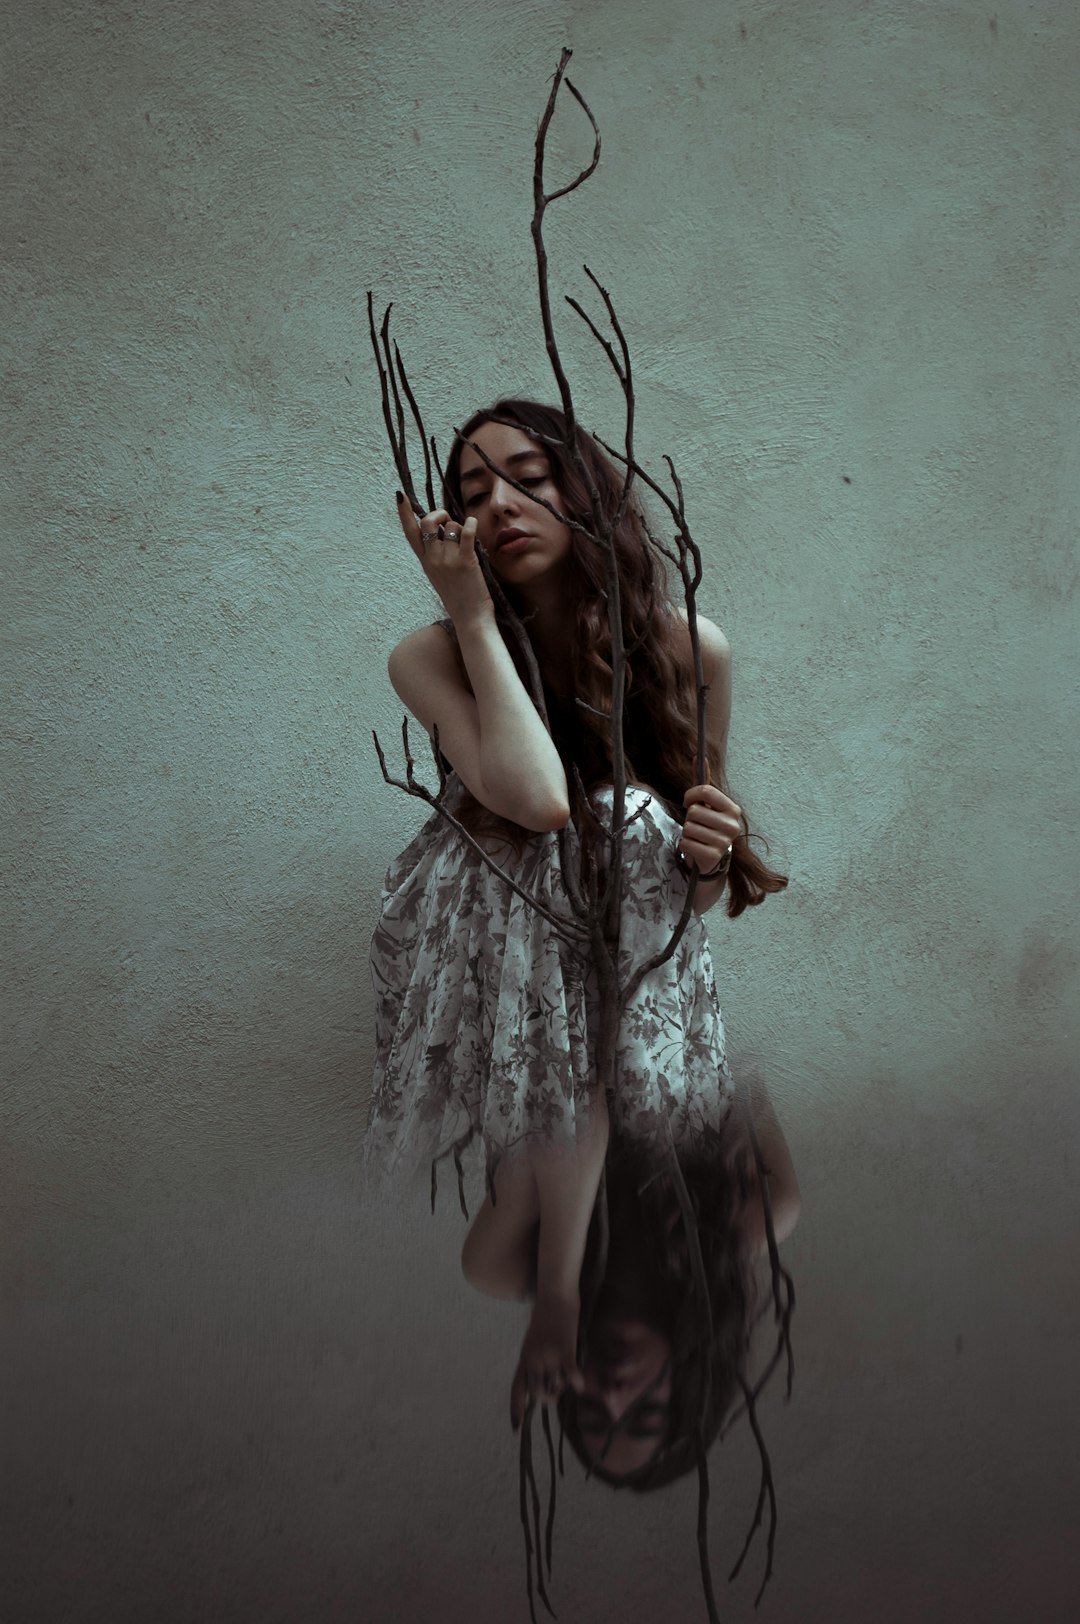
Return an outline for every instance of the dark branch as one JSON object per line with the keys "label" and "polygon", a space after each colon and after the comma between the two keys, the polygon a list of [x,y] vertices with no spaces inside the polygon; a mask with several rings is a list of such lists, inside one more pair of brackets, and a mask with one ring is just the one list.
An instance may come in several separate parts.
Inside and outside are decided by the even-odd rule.
{"label": "dark branch", "polygon": [[[404,783],[389,774],[383,752],[376,733],[373,735],[385,781],[390,784],[426,802],[451,824],[496,875],[518,895],[536,909],[560,932],[571,937],[584,935],[583,928],[577,921],[555,913],[544,902],[528,893],[496,863],[477,841],[441,802],[446,780],[441,761],[437,761],[440,779],[440,795],[436,797],[414,778],[414,761],[408,744],[408,716],[403,719],[403,737],[406,756],[408,780]],[[438,729],[436,725],[433,729],[435,754],[438,758]]]}
{"label": "dark branch", "polygon": [[[587,891],[570,857],[570,830],[557,832],[562,876],[574,917],[566,918],[526,892],[486,852],[445,806],[446,780],[435,731],[433,746],[440,791],[435,797],[415,780],[406,718],[402,729],[408,782],[391,778],[376,734],[375,743],[385,781],[427,802],[449,823],[508,888],[537,910],[564,939],[590,948],[597,974],[603,1013],[598,1039],[598,1071],[609,1100],[613,1095],[618,1030],[622,1015],[646,975],[672,957],[687,927],[700,871],[692,865],[683,909],[668,946],[619,983],[617,953],[622,892],[622,836],[644,809],[625,819],[626,768],[623,730],[626,660],[642,646],[647,632],[625,647],[615,538],[628,510],[635,478],[660,498],[675,522],[675,551],[655,538],[642,511],[637,513],[650,548],[677,568],[684,588],[697,692],[697,782],[705,781],[705,693],[695,595],[702,578],[701,555],[687,524],[684,492],[671,457],[664,456],[676,494],[674,500],[635,459],[633,437],[636,402],[629,346],[611,297],[586,264],[583,270],[601,295],[619,348],[606,337],[576,298],[566,301],[601,346],[622,387],[626,411],[624,450],[620,453],[595,433],[592,438],[626,471],[616,513],[606,513],[595,480],[579,449],[575,407],[553,328],[543,223],[547,205],[578,188],[595,172],[600,156],[600,132],[590,108],[564,72],[572,53],[563,49],[534,143],[532,234],[545,345],[565,416],[566,438],[529,432],[537,442],[560,448],[574,468],[590,501],[590,524],[575,520],[501,469],[475,441],[454,430],[454,439],[472,447],[485,465],[572,530],[605,550],[607,570],[604,590],[611,640],[612,708],[608,716],[578,698],[577,703],[611,726],[613,805],[609,829],[589,801],[577,762],[570,763],[583,814],[608,853],[602,893],[595,864],[589,872]],[[370,291],[367,318],[379,376],[383,415],[399,481],[418,517],[436,506],[431,467],[447,488],[434,437],[428,437],[398,346],[389,341],[390,303],[377,334]],[[717,1620],[707,1545],[708,1472],[703,1432],[712,1394],[711,1350],[712,1306],[697,1224],[669,1123],[666,1118],[665,1163],[675,1188],[687,1240],[704,1376],[695,1432],[699,1481],[698,1546],[710,1624]],[[732,1577],[741,1566],[768,1501],[770,1511],[767,1566],[757,1604],[771,1573],[777,1510],[771,1470],[754,1403],[786,1350],[789,1394],[794,1371],[789,1332],[795,1291],[778,1257],[765,1172],[755,1139],[770,1261],[777,1343],[764,1372],[752,1387],[740,1373],[744,1404],[763,1464],[755,1516]],[[554,1452],[546,1407],[541,1413],[551,1469],[551,1502],[541,1543],[539,1492],[533,1466],[530,1403],[521,1432],[519,1512],[525,1535],[530,1616],[535,1624],[533,1554],[536,1558],[536,1592],[554,1617],[544,1584],[544,1569],[550,1577],[555,1498]],[[547,135],[563,82],[587,116],[595,137],[592,160],[568,184],[547,194],[543,186]],[[542,681],[529,633],[494,576],[485,553],[477,553],[504,637],[516,639],[534,704],[550,734]],[[427,509],[419,504],[409,461],[401,390],[405,394],[423,450]],[[596,1267],[602,1280],[608,1252],[606,1181],[602,1175],[597,1198],[599,1237]],[[461,1204],[466,1213],[461,1155],[478,1126],[442,1154],[454,1156]],[[494,1201],[495,1149],[488,1145],[485,1163],[486,1190]],[[579,1360],[584,1360],[590,1326],[586,1309],[579,1328]],[[432,1163],[432,1201],[436,1190],[436,1162]],[[560,1430],[559,1469],[562,1473],[562,1434]]]}
{"label": "dark branch", "polygon": [[428,504],[426,511],[433,511],[437,505],[435,499],[431,473],[431,465],[424,425],[415,396],[409,384],[399,348],[395,341],[394,348],[394,355],[402,386],[406,394],[418,431],[425,458],[425,487]]}
{"label": "dark branch", "polygon": [[719,1624],[719,1617],[712,1580],[711,1567],[708,1550],[708,1527],[707,1518],[709,1498],[709,1481],[707,1455],[703,1439],[699,1430],[695,1441],[699,1486],[697,1530],[697,1540],[700,1568],[705,1596],[709,1624]]}

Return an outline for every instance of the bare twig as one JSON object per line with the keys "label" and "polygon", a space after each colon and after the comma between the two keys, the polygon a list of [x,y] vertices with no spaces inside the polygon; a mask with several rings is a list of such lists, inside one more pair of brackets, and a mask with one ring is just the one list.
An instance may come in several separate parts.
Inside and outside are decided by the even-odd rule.
{"label": "bare twig", "polygon": [[[418,429],[425,460],[425,487],[428,504],[426,511],[433,511],[436,505],[434,489],[431,473],[431,462],[423,422],[415,396],[409,384],[399,348],[395,341],[394,348],[394,356],[398,372]],[[430,450],[434,454],[434,439]]]}
{"label": "bare twig", "polygon": [[[455,427],[454,436],[477,453],[489,469],[496,473],[510,485],[528,497],[530,501],[544,508],[562,524],[591,540],[600,539],[590,527],[564,513],[546,498],[530,489],[491,458],[479,443],[465,436]],[[491,419],[499,423],[507,423],[505,419]]]}
{"label": "bare twig", "polygon": [[433,747],[440,776],[440,795],[436,797],[414,778],[413,768],[415,764],[409,748],[408,735],[408,717],[403,720],[403,738],[407,764],[408,781],[404,783],[390,775],[377,734],[372,732],[385,781],[428,803],[451,824],[497,876],[518,895],[536,909],[560,932],[570,935],[581,933],[577,922],[555,913],[542,901],[526,892],[511,875],[505,872],[442,803],[442,795],[445,789],[445,774],[438,759],[438,727],[433,728]]}
{"label": "bare twig", "polygon": [[742,1550],[729,1576],[730,1581],[736,1577],[749,1550],[755,1532],[760,1525],[763,1507],[767,1497],[770,1510],[770,1519],[767,1540],[767,1555],[765,1572],[754,1602],[755,1608],[759,1604],[772,1572],[775,1537],[778,1519],[775,1493],[770,1460],[757,1418],[753,1394],[745,1380],[740,1376],[739,1381],[744,1393],[749,1421],[759,1451],[762,1473],[755,1513]]}
{"label": "bare twig", "polygon": [[[527,1560],[527,1592],[531,1618],[535,1624],[535,1612],[533,1600],[532,1558],[535,1552],[536,1564],[535,1589],[552,1619],[557,1617],[548,1597],[544,1579],[544,1554],[540,1530],[540,1502],[532,1456],[532,1422],[535,1406],[530,1400],[521,1427],[520,1468],[520,1510],[525,1531]],[[530,1527],[526,1496],[527,1491],[532,1503],[532,1526]]]}
{"label": "bare twig", "polygon": [[[484,464],[582,538],[604,550],[605,588],[611,646],[612,704],[609,716],[612,781],[611,824],[599,816],[588,796],[576,761],[571,764],[582,813],[607,851],[602,887],[595,865],[589,871],[587,889],[572,857],[569,828],[558,830],[558,852],[571,915],[558,913],[502,869],[444,805],[446,782],[435,729],[433,752],[440,783],[437,797],[416,781],[406,718],[403,729],[407,782],[391,777],[376,735],[375,743],[385,781],[430,804],[507,887],[538,912],[558,935],[591,955],[602,1014],[597,1039],[597,1073],[609,1099],[614,1095],[618,1033],[623,1014],[646,977],[675,953],[693,910],[700,869],[691,864],[684,906],[668,945],[619,981],[623,835],[645,808],[625,818],[626,770],[623,723],[627,656],[638,651],[646,632],[626,647],[615,539],[638,479],[663,502],[675,522],[675,551],[660,542],[638,511],[649,547],[678,568],[684,591],[697,694],[697,783],[705,778],[705,685],[696,610],[696,592],[702,578],[701,555],[688,527],[683,489],[671,457],[664,456],[677,495],[673,499],[638,462],[634,453],[635,394],[629,345],[609,293],[586,264],[583,270],[602,298],[616,343],[607,338],[576,298],[565,300],[601,347],[622,388],[626,414],[623,452],[592,436],[626,472],[614,515],[608,511],[578,444],[575,406],[554,331],[543,223],[547,206],[581,186],[595,171],[600,157],[600,133],[592,111],[565,73],[572,52],[563,49],[537,132],[534,157],[532,234],[545,345],[565,419],[565,438],[528,431],[537,441],[558,447],[574,468],[589,501],[589,522],[568,515],[500,468],[479,443],[454,428],[454,439],[472,448]],[[388,305],[377,333],[371,293],[367,294],[369,327],[379,375],[383,415],[400,483],[418,517],[436,507],[432,465],[445,485],[434,437],[429,438],[397,344],[390,350]],[[696,1431],[699,1490],[698,1545],[709,1620],[717,1619],[707,1547],[708,1474],[703,1431],[711,1400],[712,1305],[695,1214],[682,1171],[670,1120],[664,1117],[659,1128],[665,1167],[673,1182],[688,1244],[704,1375]],[[735,1570],[741,1565],[768,1500],[771,1511],[765,1584],[771,1572],[776,1512],[771,1470],[753,1405],[786,1347],[789,1391],[793,1368],[789,1332],[795,1294],[776,1250],[766,1176],[760,1177],[779,1336],[768,1369],[752,1388],[740,1375],[745,1409],[762,1457],[762,1476],[755,1516]],[[525,1536],[529,1609],[535,1624],[532,1560],[536,1555],[536,1593],[552,1613],[544,1584],[545,1557],[549,1576],[554,1508],[554,1454],[546,1408],[542,1414],[552,1476],[552,1496],[543,1545],[541,1541],[539,1499],[532,1458],[530,1403],[522,1426],[520,1513]],[[544,171],[548,131],[563,83],[589,119],[594,136],[593,159],[566,185],[546,193]],[[539,668],[525,624],[507,599],[481,548],[477,556],[503,632],[515,640],[525,669],[527,689],[545,726],[551,733]],[[423,448],[426,508],[419,502],[407,453],[403,391]],[[598,1199],[600,1223],[599,1270],[602,1278],[608,1247],[606,1185],[602,1176]],[[461,1204],[465,1208],[461,1154],[472,1133],[453,1145]],[[485,1166],[488,1193],[494,1201],[493,1150],[489,1145]],[[578,1335],[583,1358],[589,1329],[584,1314]],[[601,714],[579,698],[576,703],[596,716]]]}
{"label": "bare twig", "polygon": [[548,1450],[550,1485],[549,1509],[545,1529],[545,1553],[547,1572],[549,1579],[551,1574],[553,1533],[556,1504],[556,1462],[548,1406],[544,1404],[541,1408],[542,1425]]}
{"label": "bare twig", "polygon": [[473,1123],[463,1135],[432,1160],[431,1169],[431,1210],[434,1215],[437,1192],[437,1164],[449,1155],[453,1156],[457,1177],[459,1201],[463,1215],[467,1221],[469,1217],[464,1188],[464,1170],[462,1162],[462,1153],[476,1137],[479,1131],[478,1125]]}
{"label": "bare twig", "polygon": [[719,1624],[719,1617],[712,1580],[711,1567],[708,1551],[708,1524],[709,1480],[707,1454],[701,1434],[697,1437],[695,1451],[699,1482],[699,1500],[697,1524],[697,1541],[700,1567],[709,1624]]}

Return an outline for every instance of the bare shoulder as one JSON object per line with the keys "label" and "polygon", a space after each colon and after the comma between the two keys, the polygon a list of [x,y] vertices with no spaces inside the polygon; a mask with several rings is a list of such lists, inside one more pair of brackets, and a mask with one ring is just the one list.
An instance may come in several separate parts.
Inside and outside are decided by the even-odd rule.
{"label": "bare shoulder", "polygon": [[[723,631],[713,622],[699,612],[696,617],[699,638],[702,651],[702,658],[707,677],[726,664],[730,663],[731,646]],[[676,611],[684,625],[688,627],[688,616],[684,606],[676,605]]]}
{"label": "bare shoulder", "polygon": [[394,691],[431,737],[437,727],[441,752],[477,798],[490,805],[480,770],[480,733],[476,700],[458,663],[458,650],[442,625],[434,624],[418,628],[401,639],[390,652],[386,666]]}
{"label": "bare shoulder", "polygon": [[399,673],[423,671],[441,682],[462,688],[471,695],[471,688],[453,636],[439,623],[422,626],[404,636],[392,649],[388,658],[388,671],[393,682]]}
{"label": "bare shoulder", "polygon": [[390,659],[401,649],[425,651],[429,649],[438,654],[447,653],[454,659],[454,638],[440,623],[430,623],[419,627],[401,638],[392,650]]}

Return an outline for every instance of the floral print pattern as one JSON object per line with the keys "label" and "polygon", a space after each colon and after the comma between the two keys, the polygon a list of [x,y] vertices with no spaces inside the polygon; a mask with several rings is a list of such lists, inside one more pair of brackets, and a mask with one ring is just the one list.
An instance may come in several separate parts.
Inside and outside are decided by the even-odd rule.
{"label": "floral print pattern", "polygon": [[[368,1180],[393,1172],[418,1175],[456,1147],[481,1139],[489,1175],[502,1154],[519,1151],[538,1135],[548,1142],[567,1141],[586,1119],[596,1076],[599,997],[588,944],[571,943],[503,882],[444,817],[435,812],[387,871],[369,959],[377,1009],[374,1090],[363,1159]],[[710,948],[703,919],[692,912],[675,953],[645,977],[623,1015],[617,1039],[615,1090],[608,1103],[612,1134],[666,1136],[665,1117],[678,1147],[722,1127],[731,1108],[732,1088]],[[637,966],[667,946],[685,903],[687,878],[675,857],[681,826],[645,786],[626,786],[623,881],[619,968],[623,985]],[[545,831],[527,845],[519,859],[504,842],[487,841],[489,855],[526,890],[566,917],[573,917],[562,879],[557,833]],[[606,827],[610,829],[613,790],[606,785],[590,796]],[[452,811],[465,786],[451,772],[444,802]],[[570,855],[577,859],[578,835],[568,830]]]}

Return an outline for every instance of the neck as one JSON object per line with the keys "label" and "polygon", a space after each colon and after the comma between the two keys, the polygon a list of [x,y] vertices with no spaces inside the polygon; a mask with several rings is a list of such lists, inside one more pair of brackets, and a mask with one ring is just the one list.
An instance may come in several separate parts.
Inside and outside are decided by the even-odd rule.
{"label": "neck", "polygon": [[527,630],[534,648],[540,657],[550,659],[566,658],[568,647],[566,610],[555,605],[547,607],[526,604],[518,612]]}
{"label": "neck", "polygon": [[564,608],[559,620],[546,617],[542,610],[533,611],[532,606],[524,605],[516,610],[525,627],[544,680],[555,689],[567,689],[571,684],[570,659],[570,645],[566,630],[566,614]]}

